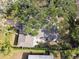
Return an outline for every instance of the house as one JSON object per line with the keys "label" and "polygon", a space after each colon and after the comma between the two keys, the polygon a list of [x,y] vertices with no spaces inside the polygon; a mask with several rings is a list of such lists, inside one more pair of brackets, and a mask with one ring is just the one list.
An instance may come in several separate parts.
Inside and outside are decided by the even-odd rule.
{"label": "house", "polygon": [[56,26],[53,26],[50,30],[50,32],[45,29],[39,29],[38,34],[39,35],[34,36],[28,35],[30,34],[26,35],[24,32],[24,25],[22,23],[18,23],[18,21],[14,26],[14,27],[17,31],[18,34],[15,36],[18,38],[15,39],[16,43],[16,46],[19,47],[34,47],[40,43],[46,43],[46,41],[50,41],[48,42],[53,41],[57,41],[58,38],[59,40],[59,34],[58,34]]}
{"label": "house", "polygon": [[55,59],[54,55],[52,53],[51,55],[46,53],[34,53],[30,52],[32,53],[23,53],[22,58],[23,59]]}
{"label": "house", "polygon": [[54,59],[54,57],[50,55],[28,55],[28,59]]}
{"label": "house", "polygon": [[55,57],[51,52],[51,54],[40,52],[42,53],[39,53],[35,52],[37,53],[30,51],[28,52],[19,52],[14,54],[11,59],[55,59]]}

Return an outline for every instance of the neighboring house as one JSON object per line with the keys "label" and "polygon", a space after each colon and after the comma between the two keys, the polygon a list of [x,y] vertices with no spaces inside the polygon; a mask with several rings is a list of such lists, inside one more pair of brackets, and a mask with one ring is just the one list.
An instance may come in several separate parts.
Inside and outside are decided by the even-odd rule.
{"label": "neighboring house", "polygon": [[31,52],[19,52],[14,55],[13,58],[10,59],[55,59],[55,57],[51,52],[50,54],[46,53],[36,53],[29,51]]}
{"label": "neighboring house", "polygon": [[54,55],[52,53],[51,55],[46,53],[23,53],[22,58],[23,59],[55,59]]}
{"label": "neighboring house", "polygon": [[48,55],[28,55],[28,59],[55,59],[54,56]]}

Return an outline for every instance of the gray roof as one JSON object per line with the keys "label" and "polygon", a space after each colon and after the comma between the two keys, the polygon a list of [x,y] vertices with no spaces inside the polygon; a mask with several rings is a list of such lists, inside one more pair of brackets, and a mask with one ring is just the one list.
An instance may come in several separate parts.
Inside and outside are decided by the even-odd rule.
{"label": "gray roof", "polygon": [[24,41],[25,43],[25,36],[23,34],[19,34],[18,41],[18,46],[22,46],[21,47],[25,45]]}
{"label": "gray roof", "polygon": [[28,55],[28,59],[55,59],[53,55],[52,56],[50,55]]}
{"label": "gray roof", "polygon": [[31,36],[27,35],[27,36],[23,34],[19,34],[18,41],[18,42],[17,46],[20,47],[33,47],[33,40]]}

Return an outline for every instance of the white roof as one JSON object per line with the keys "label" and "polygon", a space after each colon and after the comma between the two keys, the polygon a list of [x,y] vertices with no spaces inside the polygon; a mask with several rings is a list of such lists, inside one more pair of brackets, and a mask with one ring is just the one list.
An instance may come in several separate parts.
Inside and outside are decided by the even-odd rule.
{"label": "white roof", "polygon": [[28,59],[54,59],[54,56],[48,55],[28,55]]}

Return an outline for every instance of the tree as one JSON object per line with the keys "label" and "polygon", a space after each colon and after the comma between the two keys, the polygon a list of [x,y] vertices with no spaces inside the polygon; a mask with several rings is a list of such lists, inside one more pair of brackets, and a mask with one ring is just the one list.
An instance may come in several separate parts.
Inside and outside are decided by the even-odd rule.
{"label": "tree", "polygon": [[5,28],[2,28],[1,31],[3,34],[3,39],[0,40],[3,40],[1,44],[0,51],[1,52],[5,55],[9,54],[11,50],[10,49],[11,47],[9,39],[9,34],[10,34],[8,30],[10,28],[9,27]]}
{"label": "tree", "polygon": [[[33,29],[37,30],[41,28],[41,26],[42,28],[44,24],[46,24],[45,20],[46,14],[46,10],[43,10],[43,11],[36,8],[35,7],[32,2],[32,1],[25,0],[22,0],[18,1],[11,5],[11,7],[9,7],[6,11],[7,18],[9,16],[13,18],[15,21],[17,18],[17,21],[24,24],[25,26],[25,32],[30,33],[26,30],[30,29],[32,29],[30,31]],[[27,28],[28,29],[26,29],[26,28]],[[31,33],[32,33],[32,32],[31,31]]]}
{"label": "tree", "polygon": [[[36,34],[37,33],[39,29],[44,28],[48,28],[49,32],[50,30],[53,25],[57,26],[58,30],[59,33],[61,37],[60,39],[61,39],[66,42],[70,43],[72,47],[71,41],[73,40],[75,40],[77,41],[78,39],[76,40],[76,38],[78,38],[78,29],[75,25],[74,22],[75,22],[74,20],[76,17],[76,9],[77,9],[76,7],[75,0],[70,0],[72,1],[66,0],[67,1],[63,0],[50,0],[49,4],[47,5],[49,6],[40,7],[36,4],[38,3],[34,4],[34,3],[38,1],[37,0],[31,1],[33,0],[19,0],[17,1],[13,4],[7,9],[6,8],[6,13],[7,17],[10,16],[15,20],[17,19],[17,21],[23,23],[25,25],[25,29],[24,31],[28,34]],[[43,1],[41,0],[40,0],[41,2]],[[76,27],[77,29],[75,29]],[[35,33],[34,32],[35,30]]]}

